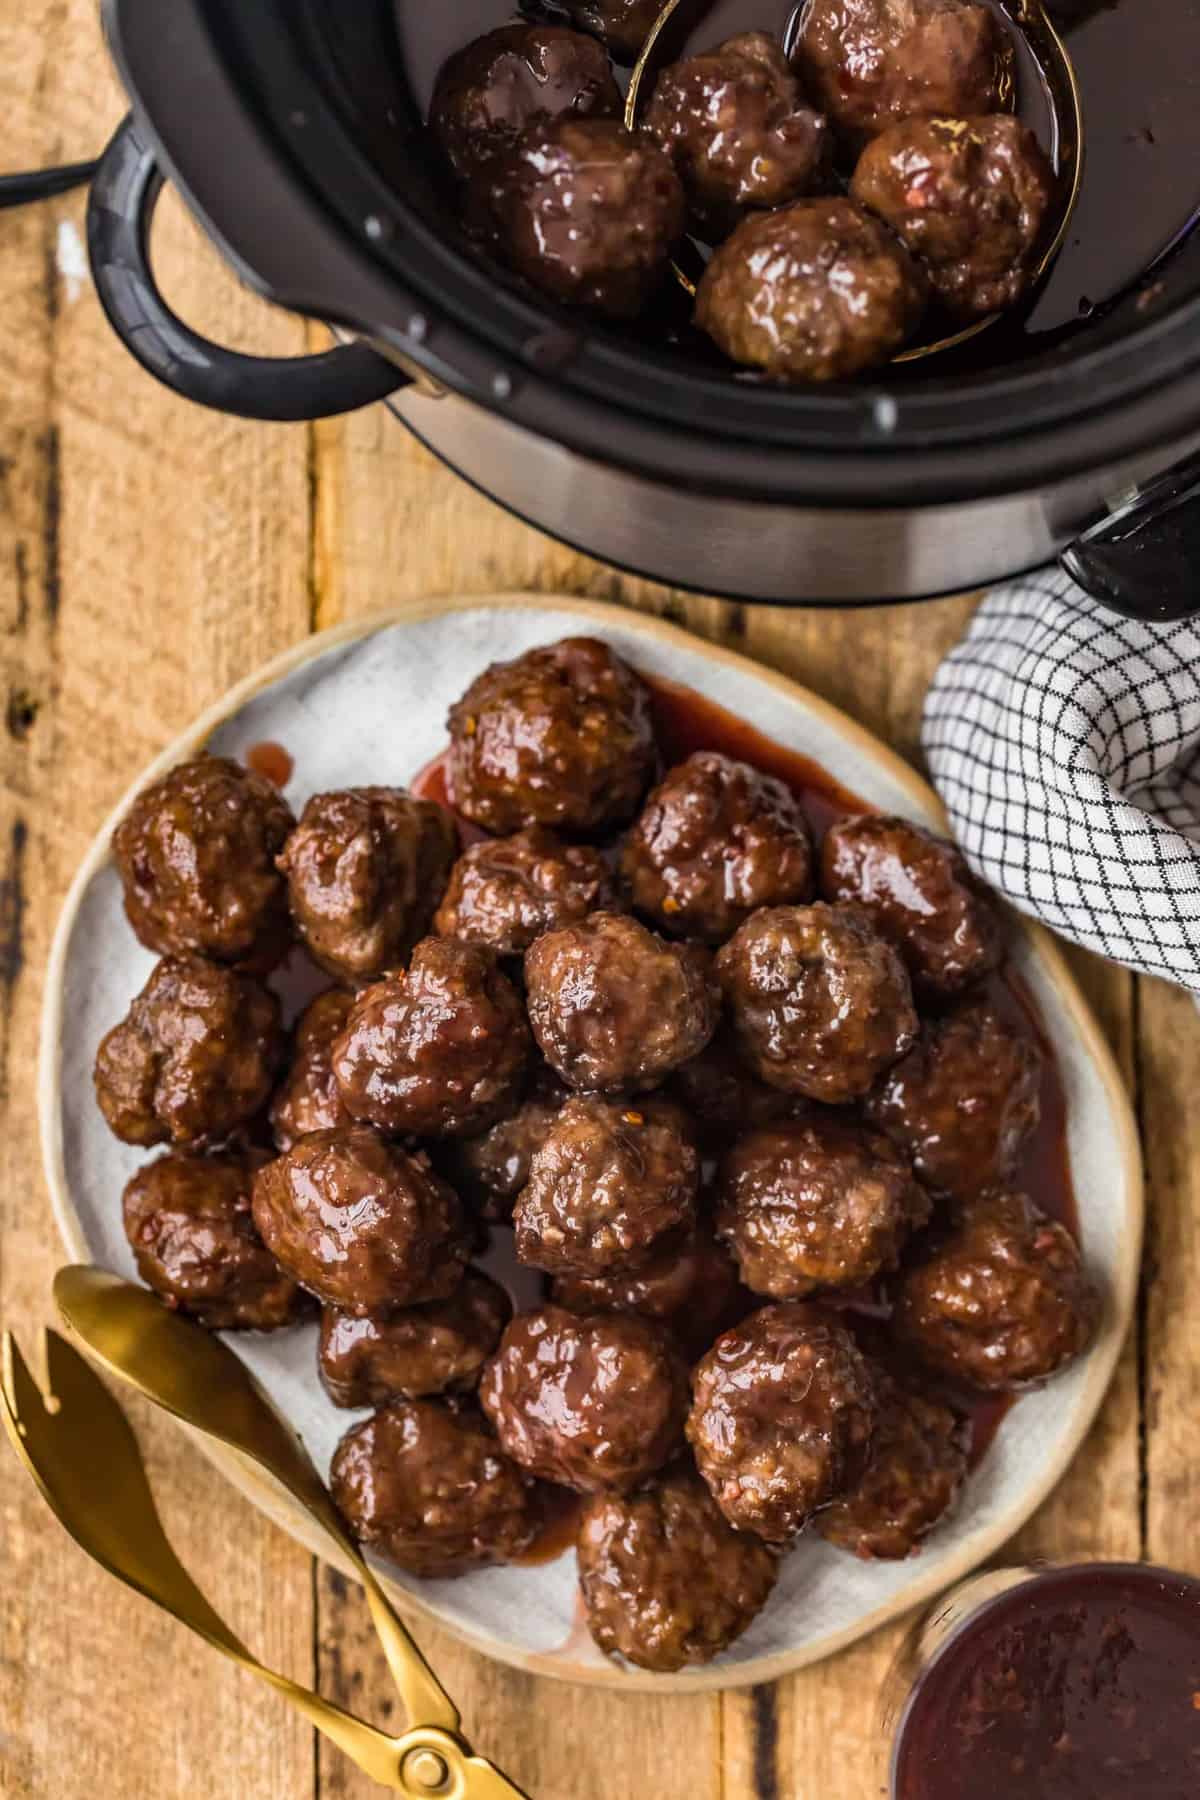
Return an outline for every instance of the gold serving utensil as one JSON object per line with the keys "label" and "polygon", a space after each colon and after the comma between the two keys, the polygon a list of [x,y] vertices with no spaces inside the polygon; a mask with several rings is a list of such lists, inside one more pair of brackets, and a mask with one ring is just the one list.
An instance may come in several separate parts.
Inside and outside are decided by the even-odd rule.
{"label": "gold serving utensil", "polygon": [[[184,1423],[227,1445],[262,1468],[302,1505],[362,1580],[374,1623],[407,1713],[408,1730],[394,1739],[344,1714],[350,1725],[372,1735],[362,1743],[386,1774],[373,1777],[419,1800],[522,1800],[521,1791],[461,1738],[459,1711],[438,1681],[358,1551],[302,1445],[267,1400],[240,1359],[220,1339],[164,1305],[149,1291],[94,1267],[77,1266],[60,1269],[54,1283],[55,1300],[64,1319],[100,1364]],[[79,1489],[95,1505],[94,1484]],[[291,1683],[280,1689],[293,1697]]]}
{"label": "gold serving utensil", "polygon": [[[1042,0],[995,0],[1010,28],[1024,39],[1036,65],[1048,106],[1051,142],[1045,146],[1059,183],[1058,223],[1037,264],[1030,291],[1034,291],[1044,281],[1063,246],[1079,198],[1084,167],[1084,113],[1080,88],[1072,59]],[[637,124],[649,73],[654,69],[662,36],[681,7],[692,4],[694,0],[665,0],[633,69],[626,98],[625,125],[631,131]],[[1004,315],[997,312],[931,342],[911,346],[891,359],[896,363],[914,362],[963,345],[997,323]],[[675,261],[671,266],[678,283],[694,298],[697,285]],[[793,22],[797,25],[804,8],[797,6]]]}

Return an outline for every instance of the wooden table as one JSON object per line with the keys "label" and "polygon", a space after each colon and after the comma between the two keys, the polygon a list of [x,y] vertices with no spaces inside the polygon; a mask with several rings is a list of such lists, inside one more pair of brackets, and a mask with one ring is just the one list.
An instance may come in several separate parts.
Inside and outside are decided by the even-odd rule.
{"label": "wooden table", "polygon": [[[42,972],[58,906],[89,837],[130,779],[203,705],[299,636],[411,595],[530,588],[586,594],[655,610],[793,673],[917,758],[921,699],[933,669],[967,622],[971,601],[852,613],[776,612],[687,597],[610,571],[522,527],[438,466],[381,409],[312,429],[248,426],[184,406],[143,376],[111,337],[79,264],[80,200],[0,216],[0,649],[5,724],[0,839],[0,1090],[7,1120],[0,1136],[0,1317],[33,1350],[60,1254],[42,1182],[32,1094]],[[100,1573],[70,1544],[5,1450],[0,1463],[0,1795],[68,1799],[352,1800],[372,1787],[272,1698]],[[1140,1314],[1107,1407],[1072,1473],[1013,1550],[1151,1558],[1196,1568],[1198,1349],[1200,1115],[1194,1102],[1197,1019],[1185,995],[1078,955],[1075,964],[1136,1092],[1149,1165],[1150,1229]],[[510,1673],[427,1631],[426,1645],[479,1743],[540,1800],[868,1800],[873,1698],[897,1636],[889,1630],[821,1667],[780,1684],[722,1698],[650,1699],[579,1690]],[[264,1658],[365,1715],[397,1725],[393,1697],[358,1594],[241,1503],[178,1433],[142,1409],[134,1417],[173,1538],[233,1625]],[[89,0],[8,0],[0,9],[0,154],[6,167],[30,167],[90,154],[121,112]],[[240,292],[187,221],[168,206],[159,239],[166,289],[195,323],[245,347],[286,354],[304,348],[307,329]]]}

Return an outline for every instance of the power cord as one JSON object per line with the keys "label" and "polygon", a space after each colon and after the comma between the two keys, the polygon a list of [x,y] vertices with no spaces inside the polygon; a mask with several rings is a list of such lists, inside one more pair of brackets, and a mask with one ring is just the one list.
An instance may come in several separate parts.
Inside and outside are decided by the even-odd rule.
{"label": "power cord", "polygon": [[47,170],[0,176],[0,211],[49,199],[90,182],[98,166],[96,161],[67,165]]}

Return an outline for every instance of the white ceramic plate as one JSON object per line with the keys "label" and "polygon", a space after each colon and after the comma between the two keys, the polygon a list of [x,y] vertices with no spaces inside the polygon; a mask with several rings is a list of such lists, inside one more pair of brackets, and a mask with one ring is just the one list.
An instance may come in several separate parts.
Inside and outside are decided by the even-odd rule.
{"label": "white ceramic plate", "polygon": [[[811,1537],[786,1560],[773,1600],[747,1634],[714,1666],[673,1677],[623,1671],[600,1656],[583,1628],[577,1604],[573,1553],[542,1567],[505,1567],[429,1584],[394,1575],[391,1586],[408,1610],[431,1614],[473,1646],[516,1666],[557,1677],[632,1689],[685,1691],[766,1681],[830,1654],[963,1577],[1017,1530],[1063,1474],[1105,1396],[1135,1295],[1142,1223],[1139,1157],[1130,1111],[1111,1057],[1052,942],[1038,930],[1026,929],[1015,955],[1060,1061],[1069,1107],[1069,1148],[1087,1259],[1105,1285],[1108,1303],[1099,1339],[1088,1356],[1045,1390],[1023,1396],[972,1476],[962,1507],[915,1558],[900,1564],[864,1565]],[[285,745],[297,765],[286,794],[297,811],[311,792],[366,781],[402,784],[444,747],[446,707],[485,664],[577,631],[600,634],[636,666],[693,688],[824,767],[865,801],[937,826],[937,797],[900,759],[841,714],[782,677],[654,619],[611,608],[529,596],[422,603],[309,640],[234,690],[147,770],[138,788],[204,746],[235,758],[263,740]],[[128,929],[108,843],[129,795],[97,837],[68,897],[52,953],[44,1017],[41,1112],[46,1167],[58,1220],[70,1257],[135,1275],[119,1217],[121,1189],[143,1157],[110,1136],[93,1099],[91,1069],[98,1042],[143,984],[154,961]],[[233,1335],[230,1340],[307,1443],[322,1472],[351,1417],[326,1402],[315,1375],[315,1326],[273,1335]],[[306,1520],[274,1485],[232,1454],[204,1445],[232,1481],[312,1550],[326,1551]]]}

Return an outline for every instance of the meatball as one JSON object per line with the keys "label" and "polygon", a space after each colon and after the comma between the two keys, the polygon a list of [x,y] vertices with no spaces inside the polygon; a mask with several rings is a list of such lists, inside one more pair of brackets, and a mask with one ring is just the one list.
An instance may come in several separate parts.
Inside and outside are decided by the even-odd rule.
{"label": "meatball", "polygon": [[274,862],[295,822],[291,809],[271,782],[227,759],[204,755],[178,766],[137,796],[113,836],[113,855],[123,885],[126,916],[140,941],[157,954],[183,956],[193,953],[257,973],[271,969],[286,952],[291,936],[284,883]]}
{"label": "meatball", "polygon": [[362,787],[315,795],[307,804],[277,863],[287,877],[289,901],[297,933],[312,958],[336,980],[355,986],[373,980],[402,963],[419,938],[426,933],[457,852],[457,832],[446,809],[396,788]]}
{"label": "meatball", "polygon": [[588,308],[612,319],[632,319],[642,311],[666,275],[672,252],[683,236],[687,212],[682,187],[670,158],[646,132],[630,132],[618,121],[566,117],[529,127],[509,152],[489,164],[485,207],[493,250],[536,289],[561,303]]}
{"label": "meatball", "polygon": [[316,996],[296,1025],[291,1067],[271,1101],[270,1120],[277,1149],[285,1151],[310,1132],[347,1125],[353,1122],[342,1104],[333,1073],[331,1059],[333,1044],[344,1028],[354,1003],[351,994],[335,989]]}
{"label": "meatball", "polygon": [[336,1406],[347,1408],[379,1406],[396,1397],[419,1397],[473,1389],[488,1357],[494,1352],[513,1310],[506,1291],[478,1269],[468,1269],[458,1287],[446,1298],[396,1312],[389,1317],[358,1317],[326,1307],[322,1316],[317,1365],[325,1391]]}
{"label": "meatball", "polygon": [[451,786],[454,805],[465,817],[492,833],[513,833],[533,824],[573,832],[595,832],[631,817],[651,777],[655,755],[648,691],[634,671],[599,640],[573,637],[529,652],[509,662],[489,665],[449,712]]}
{"label": "meatball", "polygon": [[855,200],[884,219],[919,260],[935,295],[953,319],[967,321],[1013,306],[1033,284],[1038,249],[1055,188],[1055,175],[1033,132],[1010,115],[996,114],[974,119],[913,119],[891,127],[867,146],[856,168],[851,191]]}
{"label": "meatball", "polygon": [[582,1318],[553,1305],[517,1317],[506,1329],[499,1348],[481,1377],[480,1400],[506,1453],[530,1473],[580,1492],[630,1488],[663,1465],[680,1447],[687,1402],[687,1369],[666,1330],[641,1316],[614,1313]]}
{"label": "meatball", "polygon": [[868,1092],[879,1075],[908,1051],[918,1027],[909,980],[896,951],[877,933],[867,913],[856,906],[816,903],[811,906],[764,909],[751,917],[717,955],[717,968],[743,1054],[766,1083],[831,1105],[850,1101]]}
{"label": "meatball", "polygon": [[332,1053],[332,1064],[344,1106],[354,1116],[391,1135],[454,1136],[476,1133],[512,1109],[519,1095],[531,1042],[519,996],[488,950],[448,939],[428,938],[415,948],[406,973],[380,982],[362,992]]}
{"label": "meatball", "polygon": [[594,910],[610,906],[613,898],[608,867],[599,852],[590,846],[565,844],[545,827],[533,827],[503,840],[485,840],[469,848],[456,864],[433,924],[438,935],[486,945],[500,957],[522,955],[541,934],[581,920]]}
{"label": "meatball", "polygon": [[733,37],[714,49],[673,64],[660,73],[642,122],[672,158],[683,185],[692,221],[699,234],[714,243],[729,233],[747,209],[771,209],[809,193],[825,166],[829,149],[827,121],[809,107],[779,45],[766,33],[756,31]]}
{"label": "meatball", "polygon": [[596,912],[581,924],[542,936],[526,954],[525,971],[529,1020],[543,1055],[571,1087],[607,1091],[654,1088],[674,1069],[697,1054],[713,1034],[718,1019],[719,995],[707,957],[695,947],[669,944],[629,917]]}
{"label": "meatball", "polygon": [[901,953],[917,992],[932,997],[953,996],[995,971],[1005,950],[1003,919],[996,899],[972,873],[956,845],[905,819],[866,813],[840,821],[828,830],[821,849],[820,884],[823,897],[830,902],[854,901],[867,911],[875,927]]}
{"label": "meatball", "polygon": [[277,998],[253,979],[197,957],[165,957],[158,963],[124,1019],[106,1035],[98,1050],[94,1072],[97,1101],[113,1133],[125,1143],[147,1146],[168,1142],[184,1147],[219,1141],[250,1120],[268,1101],[282,1054],[284,1041]]}
{"label": "meatball", "polygon": [[478,177],[490,158],[510,147],[527,125],[563,116],[620,118],[624,106],[606,54],[593,38],[558,26],[517,23],[503,26],[476,39],[448,59],[438,74],[430,107],[429,126],[456,176],[464,182]]}
{"label": "meatball", "polygon": [[617,62],[631,65],[637,60],[648,36],[662,10],[665,0],[556,0],[574,24],[600,38]]}
{"label": "meatball", "polygon": [[893,1328],[897,1340],[937,1373],[985,1391],[1004,1391],[1046,1379],[1083,1352],[1091,1341],[1099,1310],[1098,1296],[1083,1268],[1079,1247],[1065,1227],[1047,1217],[1024,1194],[1006,1192],[983,1195],[963,1205],[954,1224],[933,1238],[917,1261],[904,1271],[895,1288]]}
{"label": "meatball", "polygon": [[525,1098],[513,1113],[478,1136],[446,1142],[440,1153],[439,1164],[458,1192],[487,1220],[509,1221],[516,1198],[527,1183],[533,1156],[545,1139],[568,1093],[546,1064],[539,1065]]}
{"label": "meatball", "polygon": [[211,1329],[271,1330],[292,1324],[306,1311],[307,1298],[264,1246],[254,1225],[251,1209],[251,1184],[261,1158],[253,1154],[234,1153],[204,1157],[169,1153],[144,1166],[125,1187],[123,1199],[124,1229],[142,1279],[173,1309],[181,1310]]}
{"label": "meatball", "polygon": [[739,1282],[737,1270],[725,1250],[715,1242],[707,1228],[699,1227],[683,1244],[669,1243],[638,1269],[588,1277],[570,1276],[556,1278],[551,1289],[554,1303],[582,1315],[605,1311],[634,1311],[664,1322],[689,1356],[696,1357],[710,1346],[719,1332],[736,1322],[747,1310],[748,1297]]}
{"label": "meatball", "polygon": [[690,1116],[702,1143],[715,1149],[724,1149],[732,1136],[793,1117],[806,1103],[757,1079],[748,1069],[738,1053],[732,1032],[723,1025],[700,1053],[678,1068],[669,1079],[667,1089]]}
{"label": "meatball", "polygon": [[624,842],[620,868],[634,908],[670,934],[722,944],[757,908],[810,900],[813,892],[812,848],[807,822],[793,793],[783,782],[716,752],[698,752],[670,772],[651,794]]}
{"label": "meatball", "polygon": [[568,1098],[533,1158],[528,1183],[517,1200],[513,1215],[518,1259],[548,1272],[593,1276],[633,1270],[646,1263],[665,1240],[681,1238],[694,1225],[700,1161],[683,1115],[667,1100],[642,1100],[637,1107],[589,1094]]}
{"label": "meatball", "polygon": [[712,256],[697,289],[695,322],[732,361],[757,368],[785,382],[840,381],[888,361],[916,329],[924,312],[925,286],[921,273],[901,243],[879,221],[847,198],[801,200],[777,211],[748,216]]}
{"label": "meatball", "polygon": [[847,1331],[814,1308],[797,1303],[766,1306],[720,1338],[693,1371],[693,1403],[686,1429],[701,1473],[731,1526],[785,1545],[805,1526],[811,1515],[855,1486],[868,1465],[876,1419],[877,1395],[873,1372]]}
{"label": "meatball", "polygon": [[412,1574],[432,1578],[456,1577],[469,1569],[510,1560],[529,1548],[540,1526],[537,1490],[503,1453],[472,1408],[451,1407],[434,1399],[397,1400],[349,1429],[334,1453],[330,1478],[332,1496],[354,1536]]}
{"label": "meatball", "polygon": [[956,0],[807,0],[793,57],[813,99],[852,145],[901,121],[920,116],[985,114],[1001,110],[1011,96],[1012,49],[1003,27],[988,6]]}
{"label": "meatball", "polygon": [[933,1190],[963,1199],[1008,1179],[1040,1116],[1041,1050],[1028,1032],[1013,1027],[988,1003],[982,1000],[960,1005],[956,1010],[926,1023],[913,1050],[889,1072],[867,1103],[868,1115],[907,1153],[921,1179]]}
{"label": "meatball", "polygon": [[599,1494],[584,1509],[578,1536],[579,1578],[591,1634],[602,1650],[648,1670],[671,1672],[713,1660],[742,1635],[768,1600],[776,1579],[778,1558],[760,1539],[731,1529],[702,1482],[690,1470],[679,1466],[632,1495]]}
{"label": "meatball", "polygon": [[827,1542],[867,1560],[901,1560],[915,1553],[929,1533],[952,1511],[960,1495],[968,1468],[969,1431],[963,1419],[942,1403],[910,1386],[903,1387],[881,1371],[877,1371],[881,1402],[871,1463],[856,1489],[818,1515],[815,1528]]}
{"label": "meatball", "polygon": [[407,1154],[366,1126],[314,1132],[256,1174],[253,1193],[254,1220],[263,1239],[284,1267],[325,1304],[359,1318],[446,1297],[459,1285],[470,1247],[459,1201],[451,1188],[433,1173],[425,1157]]}
{"label": "meatball", "polygon": [[756,1131],[741,1138],[723,1160],[719,1185],[718,1235],[728,1244],[750,1290],[778,1299],[801,1299],[820,1289],[854,1288],[871,1282],[882,1270],[894,1269],[910,1232],[928,1221],[931,1202],[887,1137],[833,1116]]}

